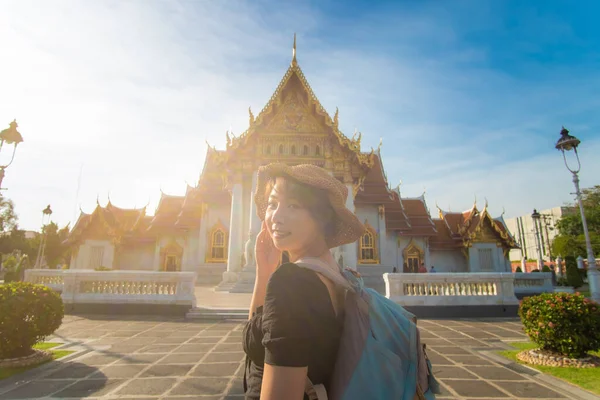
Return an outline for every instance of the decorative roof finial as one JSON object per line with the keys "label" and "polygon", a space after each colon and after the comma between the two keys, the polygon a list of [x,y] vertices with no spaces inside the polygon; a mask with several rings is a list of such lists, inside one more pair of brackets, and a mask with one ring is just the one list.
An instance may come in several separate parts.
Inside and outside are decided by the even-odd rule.
{"label": "decorative roof finial", "polygon": [[488,201],[486,197],[484,197],[485,202],[484,207],[485,208],[487,209],[488,205]]}
{"label": "decorative roof finial", "polygon": [[249,112],[249,123],[250,127],[254,123],[255,119],[254,115],[251,110],[251,108],[250,106],[248,110]]}
{"label": "decorative roof finial", "polygon": [[338,128],[339,122],[339,111],[338,107],[336,107],[336,111],[333,120],[333,124],[335,128]]}
{"label": "decorative roof finial", "polygon": [[383,143],[383,139],[384,138],[380,137],[380,140],[377,151],[379,154]]}
{"label": "decorative roof finial", "polygon": [[504,218],[503,217],[505,213],[505,210],[504,205],[502,209],[502,213],[500,217],[500,218]]}
{"label": "decorative roof finial", "polygon": [[296,55],[296,33],[294,33],[293,50],[292,66],[297,64]]}

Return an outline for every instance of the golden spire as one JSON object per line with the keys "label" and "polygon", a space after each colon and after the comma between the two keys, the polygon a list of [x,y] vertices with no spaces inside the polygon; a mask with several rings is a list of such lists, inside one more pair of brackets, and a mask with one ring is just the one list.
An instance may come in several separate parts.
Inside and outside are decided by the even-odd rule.
{"label": "golden spire", "polygon": [[297,64],[296,55],[296,33],[294,33],[293,50],[292,55],[293,53],[292,61],[292,65],[296,65]]}

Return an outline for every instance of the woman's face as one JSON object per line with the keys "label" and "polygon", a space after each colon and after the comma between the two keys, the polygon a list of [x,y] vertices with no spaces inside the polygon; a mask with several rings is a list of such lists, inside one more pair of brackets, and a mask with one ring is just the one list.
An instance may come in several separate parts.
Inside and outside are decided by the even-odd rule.
{"label": "woman's face", "polygon": [[323,232],[321,227],[315,220],[309,210],[296,199],[287,195],[285,178],[277,178],[269,196],[265,218],[266,225],[275,245],[278,250],[288,252],[292,261],[304,256],[318,256],[327,249]]}

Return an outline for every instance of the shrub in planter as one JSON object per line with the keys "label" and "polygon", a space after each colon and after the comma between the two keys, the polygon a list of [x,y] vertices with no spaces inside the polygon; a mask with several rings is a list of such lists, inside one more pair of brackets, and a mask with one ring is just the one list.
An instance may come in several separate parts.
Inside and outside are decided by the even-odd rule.
{"label": "shrub in planter", "polygon": [[59,294],[44,286],[23,282],[15,282],[0,286],[0,359],[26,356],[32,352],[32,346],[51,334],[60,327],[64,314],[63,302]]}
{"label": "shrub in planter", "polygon": [[583,285],[583,281],[577,267],[577,262],[574,256],[566,256],[565,258],[566,278],[569,286],[571,286],[575,288],[579,288]]}
{"label": "shrub in planter", "polygon": [[544,265],[542,269],[542,272],[551,272],[551,269],[548,267],[550,266]]}
{"label": "shrub in planter", "polygon": [[517,273],[521,273],[523,272],[520,266],[516,268],[515,272]]}
{"label": "shrub in planter", "polygon": [[578,293],[574,294],[558,292],[560,293],[546,293],[536,296],[523,298],[519,310],[519,315],[529,338],[543,350],[574,358],[580,358],[590,351],[600,350],[600,306]]}

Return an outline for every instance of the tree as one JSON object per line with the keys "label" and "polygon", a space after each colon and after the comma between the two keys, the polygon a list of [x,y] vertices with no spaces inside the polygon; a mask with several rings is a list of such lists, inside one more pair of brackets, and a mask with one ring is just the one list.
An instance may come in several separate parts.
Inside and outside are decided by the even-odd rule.
{"label": "tree", "polygon": [[[553,244],[553,253],[564,257],[569,256],[586,256],[586,245],[581,216],[577,205],[572,205],[574,212],[562,216],[556,225],[559,233],[554,239]],[[600,184],[590,188],[582,189],[582,201],[594,254],[600,254]]]}
{"label": "tree", "polygon": [[14,204],[11,200],[6,198],[0,194],[0,232],[4,233],[8,232],[12,230],[17,227],[18,218],[15,212],[14,208]]}
{"label": "tree", "polygon": [[69,232],[69,227],[67,226],[61,229],[60,230],[55,222],[51,222],[43,227],[43,232],[46,236],[46,244],[44,254],[46,263],[50,269],[55,269],[60,264],[68,264],[70,260],[69,247],[64,245],[63,242],[67,239]]}

